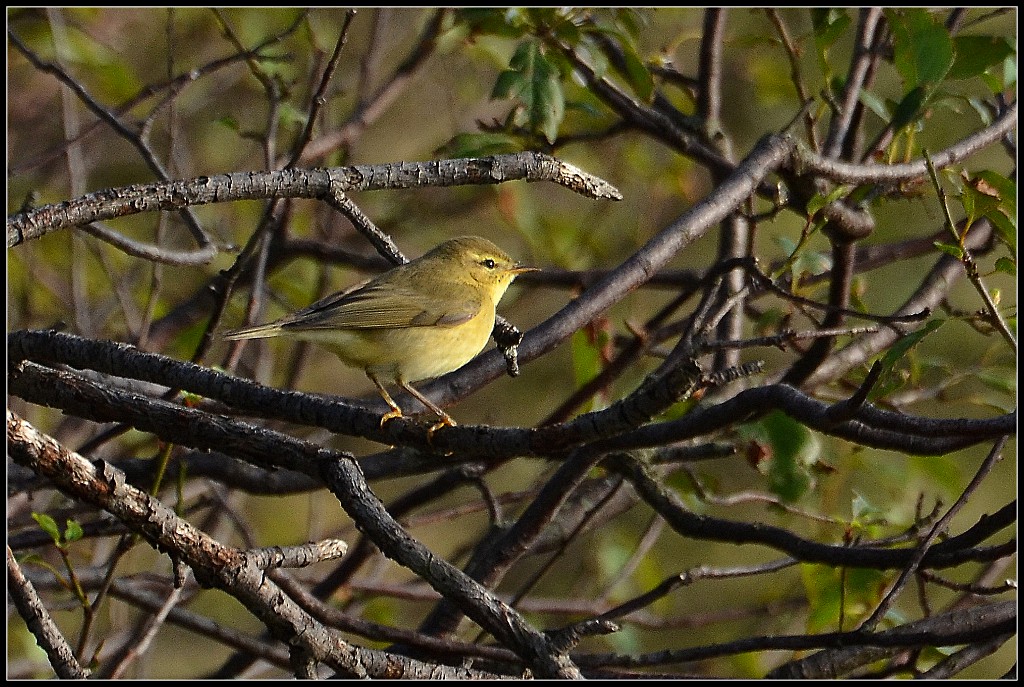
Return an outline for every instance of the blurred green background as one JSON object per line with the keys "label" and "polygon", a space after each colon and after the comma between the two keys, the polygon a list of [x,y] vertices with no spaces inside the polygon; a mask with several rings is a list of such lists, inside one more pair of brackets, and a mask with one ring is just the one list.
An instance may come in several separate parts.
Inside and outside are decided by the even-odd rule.
{"label": "blurred green background", "polygon": [[[174,178],[277,167],[302,127],[312,89],[345,19],[341,9],[167,9],[8,8],[8,29],[43,60],[60,62],[98,103],[142,135]],[[708,171],[638,131],[603,133],[613,118],[571,77],[563,81],[568,105],[555,155],[613,183],[625,195],[622,202],[592,201],[550,184],[522,184],[352,194],[358,206],[412,258],[452,235],[477,234],[490,238],[525,263],[552,270],[612,269],[713,188]],[[467,135],[505,119],[511,104],[490,94],[519,44],[516,38],[472,33],[449,14],[426,61],[396,82],[393,75],[410,56],[435,9],[364,9],[356,13],[314,139],[347,130],[349,143],[301,162],[307,166],[368,164],[447,157]],[[85,235],[62,231],[8,250],[8,330],[62,326],[80,335],[130,342],[181,359],[190,359],[208,313],[166,320],[233,261],[260,219],[262,203],[242,202],[196,207],[196,213],[224,250],[208,266],[155,267]],[[941,457],[909,457],[815,436],[810,458],[832,466],[794,506],[837,520],[824,524],[752,499],[721,506],[696,497],[691,479],[679,472],[669,482],[693,509],[727,518],[770,522],[837,543],[853,518],[869,537],[909,527],[917,509],[954,501],[988,450],[984,446]],[[37,205],[155,178],[140,154],[8,42],[8,213],[16,212],[31,193]],[[618,633],[581,645],[594,651],[647,652],[747,636],[833,630],[837,600],[820,598],[831,588],[815,569],[794,567],[768,576],[701,583],[675,591]],[[558,626],[576,618],[568,598],[618,603],[649,589],[667,576],[698,565],[735,566],[778,558],[767,549],[691,542],[665,531],[628,577],[617,579],[652,519],[647,508],[639,507],[577,540],[523,605],[541,627]],[[918,415],[984,417],[1016,407],[1016,361],[1001,340],[953,319],[913,353],[906,394],[927,390],[901,408]],[[722,129],[740,160],[764,134],[784,128],[798,109],[786,57],[764,11],[741,9],[728,13]],[[541,421],[596,370],[593,347],[581,336],[523,367],[520,378],[504,377],[450,409],[461,424],[528,425]],[[219,522],[212,534],[231,544],[281,545],[327,536],[356,536],[334,498],[322,492],[280,497],[247,496],[207,485],[191,494],[201,514],[210,489],[242,523]],[[696,8],[661,8],[631,11],[637,55],[695,74],[704,13]],[[413,519],[412,534],[456,564],[489,524],[477,491],[462,488]],[[368,276],[350,266],[297,257],[276,267],[263,319],[270,319]],[[410,627],[432,605],[430,591],[415,583],[409,598],[379,592],[381,586],[413,582],[407,570],[379,561],[347,593],[366,618]],[[918,135],[920,144],[936,151],[983,126],[973,102],[989,93],[991,84],[977,78],[955,83],[956,97],[934,110]],[[217,665],[231,652],[211,642],[182,656],[183,630],[167,628],[137,670],[140,677],[195,677]],[[856,277],[855,290],[867,311],[886,313],[907,298],[939,255],[934,253]],[[881,244],[933,235],[943,218],[933,191],[918,196],[877,206],[877,229],[868,242]],[[517,281],[498,309],[524,332],[556,312],[579,292],[539,277]],[[368,256],[373,251],[345,220],[320,202],[293,201],[287,231]],[[851,31],[841,36],[823,62],[812,46],[810,12],[788,8],[779,12],[802,45],[801,70],[813,95],[850,63]],[[297,390],[372,398],[368,380],[314,348],[291,382]],[[765,477],[739,456],[692,466],[704,487],[719,495],[766,493]],[[1015,444],[1011,442],[999,467],[955,521],[953,533],[1015,498]],[[186,249],[191,243],[177,215],[141,214],[109,223],[132,238]],[[798,240],[807,219],[786,212],[758,226],[754,251],[764,264],[783,259]],[[608,335],[628,335],[627,323],[641,324],[673,297],[667,289],[642,288],[605,313]],[[273,387],[287,384],[296,344],[272,341],[244,359],[239,371]],[[74,448],[96,433],[93,426],[10,397],[7,403],[35,425]],[[535,488],[554,467],[519,459],[486,476],[498,495]],[[258,633],[259,624],[224,594],[206,591],[190,607],[240,629]],[[758,677],[784,654],[763,653],[707,662],[698,673]],[[8,632],[9,673],[31,674],[32,642],[16,617]],[[703,270],[715,260],[717,233],[712,232],[679,255],[669,268]],[[153,438],[133,432],[98,452],[107,459],[154,455]],[[969,159],[968,168],[1011,174],[1015,163],[996,145]],[[135,547],[123,569],[168,573],[168,561],[146,547]],[[287,430],[362,455],[381,446],[300,428]],[[871,88],[875,98],[897,100],[903,95],[900,74],[888,64]],[[225,28],[245,47],[271,41],[256,69],[241,61],[210,67],[238,50]],[[1016,41],[1016,13],[991,16],[973,30]],[[994,677],[1010,666],[1013,645],[960,676]],[[99,621],[114,636],[138,612],[111,602]],[[658,362],[649,358],[615,384],[611,400],[629,392]],[[373,484],[385,503],[425,479],[408,477]],[[793,353],[754,349],[743,360],[765,359],[768,373],[783,370]],[[969,312],[981,307],[976,294],[964,281],[952,292],[951,306]],[[1015,301],[1016,278],[1001,273],[986,280],[1008,306]],[[542,561],[527,558],[499,589],[511,593]],[[73,550],[82,566],[102,561],[103,546],[83,542]],[[248,293],[236,292],[224,325],[241,323]],[[857,583],[869,599],[890,576],[870,573]],[[685,89],[662,88],[685,115],[694,105]],[[81,621],[73,606],[56,614],[71,637]],[[195,80],[182,79],[174,93],[157,85],[203,67]],[[829,253],[821,233],[812,238],[804,256]],[[39,512],[68,505],[56,497],[31,504]],[[327,573],[328,565],[295,572],[308,580]],[[227,346],[219,343],[205,363],[218,364]],[[383,103],[372,97],[381,87],[395,89]],[[354,120],[352,115],[367,101],[379,105]],[[935,590],[935,609],[955,595]],[[456,519],[444,510],[458,506],[473,511]],[[802,292],[823,300],[825,285]],[[995,255],[981,258],[983,271],[990,271]],[[906,613],[917,612],[909,592]],[[754,426],[749,437],[772,431]]]}

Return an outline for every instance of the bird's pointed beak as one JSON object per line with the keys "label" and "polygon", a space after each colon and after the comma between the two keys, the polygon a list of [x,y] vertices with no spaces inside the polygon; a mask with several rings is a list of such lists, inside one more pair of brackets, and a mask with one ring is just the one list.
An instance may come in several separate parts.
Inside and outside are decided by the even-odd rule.
{"label": "bird's pointed beak", "polygon": [[518,265],[508,271],[510,274],[517,275],[530,272],[537,272],[542,270],[539,268]]}

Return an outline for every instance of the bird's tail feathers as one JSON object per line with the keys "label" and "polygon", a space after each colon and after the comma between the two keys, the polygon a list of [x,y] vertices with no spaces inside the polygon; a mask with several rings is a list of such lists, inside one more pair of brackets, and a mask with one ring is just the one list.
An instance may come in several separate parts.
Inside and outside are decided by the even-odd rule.
{"label": "bird's tail feathers", "polygon": [[273,337],[279,335],[281,331],[281,324],[275,322],[227,331],[221,336],[225,339],[231,340],[252,339]]}

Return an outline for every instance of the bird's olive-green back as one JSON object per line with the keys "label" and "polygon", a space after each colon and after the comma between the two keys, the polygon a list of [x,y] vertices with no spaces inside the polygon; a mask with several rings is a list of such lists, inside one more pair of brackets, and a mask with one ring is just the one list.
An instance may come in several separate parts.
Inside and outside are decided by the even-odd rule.
{"label": "bird's olive-green back", "polygon": [[430,326],[452,327],[469,321],[485,307],[493,308],[514,275],[515,263],[509,256],[491,242],[479,237],[461,237],[444,242],[419,258],[389,271],[351,290],[329,296],[283,319],[280,323],[282,330],[291,331],[329,329],[370,329]]}

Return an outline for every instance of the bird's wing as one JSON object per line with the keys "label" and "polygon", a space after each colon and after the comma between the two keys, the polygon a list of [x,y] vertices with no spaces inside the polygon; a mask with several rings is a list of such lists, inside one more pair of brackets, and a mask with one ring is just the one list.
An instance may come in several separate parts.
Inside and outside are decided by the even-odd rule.
{"label": "bird's wing", "polygon": [[469,320],[478,313],[481,303],[471,296],[447,301],[410,289],[396,286],[392,283],[380,284],[371,282],[353,289],[333,294],[285,318],[280,323],[283,329],[299,330],[400,328],[422,326],[455,326]]}

